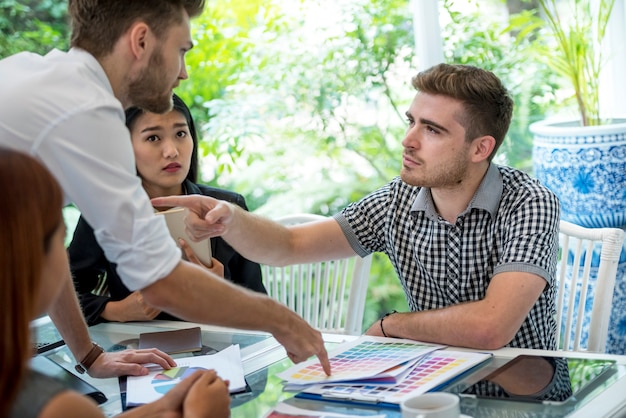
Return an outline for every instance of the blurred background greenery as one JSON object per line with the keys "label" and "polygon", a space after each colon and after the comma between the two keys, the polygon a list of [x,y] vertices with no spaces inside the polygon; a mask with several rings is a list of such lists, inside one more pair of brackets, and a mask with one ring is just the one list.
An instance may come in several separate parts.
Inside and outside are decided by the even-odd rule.
{"label": "blurred background greenery", "polygon": [[[400,168],[401,145],[406,125],[404,114],[414,94],[409,80],[416,74],[419,62],[414,50],[413,15],[410,0],[210,0],[203,15],[192,22],[195,45],[186,58],[190,76],[176,91],[191,106],[203,139],[201,146],[201,182],[237,191],[246,197],[250,209],[271,218],[300,211],[331,215],[397,176]],[[533,56],[533,49],[543,42],[540,34],[516,37],[523,26],[536,16],[535,1],[473,0],[439,0],[445,62],[472,64],[494,71],[509,88],[516,103],[513,123],[496,161],[531,172],[532,140],[527,125],[544,117],[557,103],[557,93],[562,82]],[[24,50],[44,53],[52,48],[66,49],[69,42],[65,0],[0,0],[0,58]],[[387,311],[408,309],[403,291],[386,256],[375,253],[364,321],[365,328]],[[72,225],[78,213],[67,211],[68,224]]]}

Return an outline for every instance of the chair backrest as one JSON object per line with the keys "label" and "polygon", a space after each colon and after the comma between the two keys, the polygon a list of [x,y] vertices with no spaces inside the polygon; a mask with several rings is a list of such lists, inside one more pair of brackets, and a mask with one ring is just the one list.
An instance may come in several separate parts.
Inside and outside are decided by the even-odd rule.
{"label": "chair backrest", "polygon": [[[325,262],[294,265],[283,267],[262,266],[264,283],[269,296],[286,305],[303,317],[309,324],[320,331],[353,335],[360,335],[362,331],[362,324],[366,298],[368,280],[372,258],[372,254],[364,258],[358,256]],[[291,225],[326,219],[324,216],[312,214],[295,214],[276,219],[282,225]]]}
{"label": "chair backrest", "polygon": [[[557,328],[557,341],[562,349],[568,351],[580,351],[605,352],[611,309],[611,304],[619,259],[624,240],[624,231],[617,228],[586,228],[561,220],[559,234],[560,259],[558,269]],[[586,347],[581,347],[581,338],[588,334]]]}

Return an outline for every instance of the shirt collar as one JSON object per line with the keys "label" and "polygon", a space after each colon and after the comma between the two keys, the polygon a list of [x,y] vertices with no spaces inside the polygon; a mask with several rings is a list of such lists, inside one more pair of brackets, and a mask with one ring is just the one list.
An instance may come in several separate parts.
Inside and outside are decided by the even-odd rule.
{"label": "shirt collar", "polygon": [[76,47],[71,47],[68,52],[69,56],[73,56],[78,60],[85,63],[90,70],[94,73],[101,83],[102,87],[106,86],[107,90],[114,96],[114,92],[111,83],[104,69],[98,60],[90,53],[83,49]]}
{"label": "shirt collar", "polygon": [[[482,209],[490,213],[491,217],[495,217],[501,198],[503,187],[502,175],[495,164],[490,165],[474,196],[470,202],[467,208],[461,215],[470,212],[473,208]],[[436,212],[430,188],[421,187],[417,196],[410,209],[411,214],[420,211],[425,213],[427,217],[433,220],[437,220],[439,216]]]}

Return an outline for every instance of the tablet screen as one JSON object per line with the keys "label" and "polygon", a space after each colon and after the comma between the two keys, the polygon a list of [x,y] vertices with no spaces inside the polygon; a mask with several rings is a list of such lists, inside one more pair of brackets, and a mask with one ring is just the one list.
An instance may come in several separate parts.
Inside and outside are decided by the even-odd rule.
{"label": "tablet screen", "polygon": [[99,404],[101,404],[107,401],[106,396],[99,390],[86,381],[80,378],[52,360],[44,356],[36,356],[30,359],[30,367],[34,370],[46,375],[54,378],[62,382],[70,389],[92,398]]}
{"label": "tablet screen", "polygon": [[465,389],[462,393],[473,395],[479,398],[506,399],[533,402],[541,402],[562,403],[575,396],[579,395],[593,387],[601,377],[614,369],[615,361],[598,359],[581,359],[543,356],[521,355],[510,361],[481,380]]}

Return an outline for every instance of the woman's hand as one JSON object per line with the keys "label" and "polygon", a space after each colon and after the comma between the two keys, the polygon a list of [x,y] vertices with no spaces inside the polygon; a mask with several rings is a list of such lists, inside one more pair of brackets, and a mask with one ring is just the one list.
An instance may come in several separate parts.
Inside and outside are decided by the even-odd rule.
{"label": "woman's hand", "polygon": [[119,416],[126,418],[170,417],[197,418],[228,418],[230,414],[230,399],[227,381],[221,379],[213,369],[204,371],[197,371],[190,376],[185,378],[158,400],[128,411]]}
{"label": "woman's hand", "polygon": [[216,259],[217,258],[212,257],[212,264],[210,267],[202,263],[188,244],[184,239],[180,238],[179,237],[178,242],[183,252],[185,259],[193,263],[201,266],[212,272],[220,277],[224,277],[224,265]]}
{"label": "woman's hand", "polygon": [[214,370],[209,370],[202,375],[193,385],[185,398],[183,405],[183,416],[186,418],[204,417],[209,418],[226,418],[230,416],[230,408],[229,381],[221,379]]}
{"label": "woman's hand", "polygon": [[105,319],[109,321],[125,322],[132,321],[148,321],[154,319],[161,311],[153,307],[145,302],[140,291],[135,291],[121,301],[108,301],[101,315]]}

